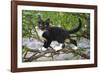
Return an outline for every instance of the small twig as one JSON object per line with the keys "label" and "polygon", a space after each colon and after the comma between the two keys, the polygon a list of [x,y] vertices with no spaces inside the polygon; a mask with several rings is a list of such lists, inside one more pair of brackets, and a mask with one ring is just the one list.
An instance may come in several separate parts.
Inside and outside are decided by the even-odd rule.
{"label": "small twig", "polygon": [[53,53],[51,53],[52,60],[54,60],[53,55]]}
{"label": "small twig", "polygon": [[23,62],[30,62],[34,59],[32,57],[36,55],[37,54],[39,53],[36,53],[34,54],[29,58],[24,58],[27,59]]}
{"label": "small twig", "polygon": [[24,55],[23,58],[25,58],[28,52],[28,50],[26,50]]}

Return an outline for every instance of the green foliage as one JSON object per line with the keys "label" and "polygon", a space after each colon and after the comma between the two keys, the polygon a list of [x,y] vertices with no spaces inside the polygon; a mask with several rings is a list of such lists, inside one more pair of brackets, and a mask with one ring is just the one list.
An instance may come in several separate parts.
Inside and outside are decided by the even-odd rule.
{"label": "green foliage", "polygon": [[69,12],[71,13],[65,12],[59,12],[45,11],[39,11],[27,10],[23,10],[22,13],[22,33],[23,37],[29,37],[29,38],[34,36],[36,36],[32,34],[32,28],[35,32],[35,28],[34,28],[37,24],[38,19],[38,15],[41,15],[42,19],[45,20],[48,18],[50,18],[50,25],[53,26],[59,26],[65,29],[68,29],[69,30],[74,28],[78,26],[78,18],[81,18],[82,24],[82,28],[80,32],[76,34],[78,34],[78,35],[83,33],[81,32],[87,32],[90,36],[90,14],[88,13],[76,13],[72,12],[74,13]]}

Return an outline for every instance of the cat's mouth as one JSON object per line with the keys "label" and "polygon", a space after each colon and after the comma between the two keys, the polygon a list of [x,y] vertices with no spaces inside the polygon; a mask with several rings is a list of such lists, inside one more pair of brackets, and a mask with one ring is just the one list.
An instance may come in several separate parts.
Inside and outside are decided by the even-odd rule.
{"label": "cat's mouth", "polygon": [[42,31],[46,31],[48,29],[44,28],[40,27],[42,28],[38,28]]}
{"label": "cat's mouth", "polygon": [[45,28],[43,29],[38,28],[43,32],[47,31],[46,30]]}

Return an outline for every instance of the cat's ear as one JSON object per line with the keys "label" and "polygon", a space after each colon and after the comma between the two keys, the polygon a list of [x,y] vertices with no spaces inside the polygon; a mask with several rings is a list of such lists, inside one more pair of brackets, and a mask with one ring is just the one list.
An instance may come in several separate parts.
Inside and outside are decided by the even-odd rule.
{"label": "cat's ear", "polygon": [[40,15],[38,15],[38,21],[42,21],[42,19]]}

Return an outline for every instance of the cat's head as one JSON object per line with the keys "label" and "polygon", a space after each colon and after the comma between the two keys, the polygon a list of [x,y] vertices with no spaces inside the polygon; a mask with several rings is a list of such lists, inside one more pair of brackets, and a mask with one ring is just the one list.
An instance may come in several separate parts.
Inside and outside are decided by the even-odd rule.
{"label": "cat's head", "polygon": [[45,19],[47,20],[42,20],[41,16],[38,16],[38,28],[41,30],[45,30],[49,28],[50,20],[50,18]]}

